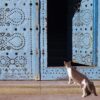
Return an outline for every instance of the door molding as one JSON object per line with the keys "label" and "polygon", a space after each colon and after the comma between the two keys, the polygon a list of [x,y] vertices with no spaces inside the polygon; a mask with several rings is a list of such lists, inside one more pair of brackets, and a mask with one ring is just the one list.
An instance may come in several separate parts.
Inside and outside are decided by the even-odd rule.
{"label": "door molding", "polygon": [[[40,24],[41,28],[40,31],[41,29],[40,38],[40,49],[41,53],[39,54],[41,54],[41,58],[40,62],[41,66],[41,80],[56,80],[63,79],[67,78],[67,72],[65,68],[61,67],[60,68],[54,67],[55,68],[51,67],[48,67],[47,62],[47,0],[40,0],[41,5],[40,12]],[[79,66],[78,69],[81,72],[85,74],[91,79],[100,79],[99,74],[100,68],[98,66],[97,64],[97,66],[93,68],[94,67],[89,66],[91,67],[85,67]],[[98,3],[93,0],[94,3],[93,4],[94,7],[93,7],[95,14],[95,19],[97,18],[98,8]],[[95,20],[95,25],[94,25],[97,29],[97,23]]]}

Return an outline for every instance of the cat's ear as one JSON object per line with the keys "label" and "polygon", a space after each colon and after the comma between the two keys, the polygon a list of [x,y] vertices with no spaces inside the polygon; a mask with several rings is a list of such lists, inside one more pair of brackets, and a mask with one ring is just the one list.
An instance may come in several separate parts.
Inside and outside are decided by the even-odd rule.
{"label": "cat's ear", "polygon": [[64,65],[67,66],[71,66],[71,61],[64,61]]}
{"label": "cat's ear", "polygon": [[69,61],[68,64],[70,67],[72,62],[70,61]]}
{"label": "cat's ear", "polygon": [[77,63],[74,59],[72,62],[73,63]]}
{"label": "cat's ear", "polygon": [[66,63],[68,62],[64,61],[64,65],[68,64]]}

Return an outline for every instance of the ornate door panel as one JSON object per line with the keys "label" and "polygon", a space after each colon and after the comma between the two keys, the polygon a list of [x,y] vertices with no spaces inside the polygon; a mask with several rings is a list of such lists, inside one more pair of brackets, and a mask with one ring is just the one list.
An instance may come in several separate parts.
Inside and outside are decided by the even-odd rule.
{"label": "ornate door panel", "polygon": [[36,64],[38,69],[38,54],[35,52],[38,52],[38,30],[36,32],[36,25],[38,29],[38,9],[36,2],[38,3],[38,0],[1,0],[0,3],[0,79],[3,80],[27,80],[34,79],[35,73],[36,68],[35,70]]}
{"label": "ornate door panel", "polygon": [[93,17],[94,19],[95,14],[93,6],[94,4],[93,5],[94,0],[82,0],[81,5],[79,9],[80,10],[77,10],[73,18],[73,61],[74,61],[81,64],[90,65],[94,65],[96,64],[95,60],[96,62],[96,50],[95,46],[96,42],[95,37],[97,33],[93,30],[95,30],[95,23]]}

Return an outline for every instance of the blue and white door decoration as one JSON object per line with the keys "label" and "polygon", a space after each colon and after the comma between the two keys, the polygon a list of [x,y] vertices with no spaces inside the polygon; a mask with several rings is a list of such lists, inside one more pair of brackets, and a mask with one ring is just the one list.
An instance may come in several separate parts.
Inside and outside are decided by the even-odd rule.
{"label": "blue and white door decoration", "polygon": [[97,18],[95,17],[94,4],[94,0],[82,0],[81,4],[79,5],[81,5],[78,12],[78,10],[77,10],[73,18],[72,24],[73,28],[73,43],[72,41],[73,45],[73,61],[74,61],[81,64],[93,66],[96,64],[96,47],[95,49],[96,42],[95,37],[97,33],[93,30],[96,30],[95,24],[94,17]]}
{"label": "blue and white door decoration", "polygon": [[[48,55],[47,57],[48,52],[47,43],[47,38],[48,34],[47,29],[47,0],[1,0],[0,3],[0,80],[39,80],[41,77],[41,80],[57,80],[64,79],[68,76],[67,75],[66,69],[62,66],[63,67],[48,67],[48,61],[47,63]],[[72,58],[74,62],[86,65],[88,65],[89,66],[82,67],[80,66],[78,67],[80,71],[88,76],[89,78],[94,79],[100,79],[100,69],[97,64],[97,57],[96,53],[97,43],[97,30],[98,20],[97,16],[98,12],[98,0],[81,0],[80,10],[75,12],[72,22],[73,31],[72,34],[72,45],[73,45],[72,49],[72,53],[73,57]]]}
{"label": "blue and white door decoration", "polygon": [[[35,79],[36,74],[38,76],[37,72],[38,66],[38,34],[38,25],[39,27],[38,18],[38,0],[1,0],[0,3],[0,80],[26,80]],[[37,69],[35,68],[36,66],[37,68]]]}

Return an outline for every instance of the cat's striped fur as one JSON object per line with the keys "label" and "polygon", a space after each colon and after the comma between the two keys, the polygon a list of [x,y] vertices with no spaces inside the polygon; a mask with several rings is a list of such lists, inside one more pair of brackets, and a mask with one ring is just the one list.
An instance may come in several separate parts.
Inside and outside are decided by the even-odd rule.
{"label": "cat's striped fur", "polygon": [[77,83],[81,86],[83,93],[82,97],[85,97],[91,94],[92,92],[96,97],[97,95],[96,90],[93,82],[89,80],[86,76],[81,73],[76,69],[72,66],[70,61],[68,62],[64,61],[64,66],[66,67],[68,74],[69,80],[68,84],[71,84],[72,80],[76,83]]}

